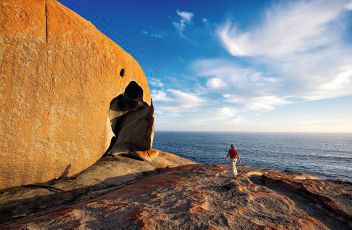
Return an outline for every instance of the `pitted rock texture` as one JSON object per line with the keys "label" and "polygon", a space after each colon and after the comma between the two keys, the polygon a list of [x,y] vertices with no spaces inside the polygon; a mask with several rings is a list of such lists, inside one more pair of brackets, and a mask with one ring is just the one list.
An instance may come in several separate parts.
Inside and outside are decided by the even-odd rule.
{"label": "pitted rock texture", "polygon": [[352,187],[351,183],[338,181],[320,180],[309,175],[289,172],[268,171],[248,168],[243,166],[239,166],[239,175],[237,179],[230,179],[228,167],[224,165],[209,165],[193,164],[162,170],[154,175],[148,175],[142,179],[115,189],[100,197],[75,204],[58,207],[4,223],[0,229],[166,229],[310,229],[351,229]]}
{"label": "pitted rock texture", "polygon": [[[96,162],[115,141],[120,141],[119,137],[111,142],[114,136],[121,136],[121,150],[145,150],[151,148],[153,136],[153,109],[147,80],[140,66],[130,55],[99,31],[89,22],[54,0],[1,0],[0,5],[0,166],[0,189],[35,183],[43,183],[58,177],[75,175]],[[109,116],[110,104],[114,98],[125,94],[127,87],[131,84],[142,89],[137,102],[144,105],[123,112],[130,113],[118,124],[133,125],[128,127],[122,126],[120,130],[112,130],[112,120]],[[127,132],[138,133],[137,139],[126,135]]]}

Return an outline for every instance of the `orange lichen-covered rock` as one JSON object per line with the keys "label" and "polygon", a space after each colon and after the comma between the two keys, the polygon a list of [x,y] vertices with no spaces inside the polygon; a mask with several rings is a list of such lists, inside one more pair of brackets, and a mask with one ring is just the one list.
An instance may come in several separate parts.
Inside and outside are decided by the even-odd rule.
{"label": "orange lichen-covered rock", "polygon": [[125,152],[150,149],[153,137],[153,109],[146,77],[138,63],[126,52],[98,30],[89,22],[54,0],[2,0],[0,6],[0,174],[0,189],[27,184],[45,182],[61,176],[71,176],[87,168],[99,159],[107,149],[116,152]]}
{"label": "orange lichen-covered rock", "polygon": [[152,149],[151,150],[141,151],[135,151],[128,154],[138,158],[139,159],[146,161],[151,161],[156,158],[159,154],[159,151]]}

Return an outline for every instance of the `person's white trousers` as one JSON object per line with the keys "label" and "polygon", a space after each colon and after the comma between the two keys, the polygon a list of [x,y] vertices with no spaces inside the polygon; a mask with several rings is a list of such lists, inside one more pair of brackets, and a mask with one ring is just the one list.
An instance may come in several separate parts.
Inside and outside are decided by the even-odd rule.
{"label": "person's white trousers", "polygon": [[238,159],[230,158],[230,167],[232,175],[236,177],[237,175],[237,170],[236,166],[237,160]]}

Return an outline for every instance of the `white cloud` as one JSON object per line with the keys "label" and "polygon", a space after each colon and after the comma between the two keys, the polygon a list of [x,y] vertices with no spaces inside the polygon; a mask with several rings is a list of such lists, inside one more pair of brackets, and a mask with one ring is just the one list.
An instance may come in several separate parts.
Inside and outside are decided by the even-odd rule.
{"label": "white cloud", "polygon": [[163,130],[188,130],[211,131],[218,131],[222,130],[233,131],[233,126],[238,125],[242,121],[243,117],[235,108],[227,107],[217,107],[210,103],[212,102],[207,101],[206,105],[190,112],[174,113],[172,110],[166,114],[156,114],[156,125],[162,127]]}
{"label": "white cloud", "polygon": [[226,88],[226,83],[220,78],[219,78],[213,77],[215,78],[210,78],[207,82],[206,84],[208,88],[215,90],[222,89],[222,88]]}
{"label": "white cloud", "polygon": [[209,78],[207,81],[207,87],[212,90],[222,89],[229,93],[233,93],[234,91],[237,93],[253,95],[258,95],[269,94],[280,86],[280,79],[274,77],[266,76],[261,72],[253,68],[246,68],[242,67],[230,60],[222,59],[202,59],[196,61],[192,63],[192,67],[195,72],[197,76]]}
{"label": "white cloud", "polygon": [[228,22],[220,28],[218,29],[217,33],[223,45],[228,51],[230,53],[235,56],[245,56],[249,55],[247,50],[246,49],[243,44],[248,44],[248,35],[247,33],[239,34],[236,27],[234,25],[232,28],[230,22]]}
{"label": "white cloud", "polygon": [[168,97],[165,91],[163,90],[152,90],[151,93],[151,97],[152,95],[153,102],[167,102],[172,101],[172,99]]}
{"label": "white cloud", "polygon": [[346,5],[346,10],[348,10],[352,11],[352,0],[350,3]]}
{"label": "white cloud", "polygon": [[331,36],[336,32],[335,25],[329,24],[337,19],[340,14],[347,9],[347,5],[348,1],[332,1],[298,1],[287,3],[283,5],[277,5],[273,7],[267,12],[262,24],[248,31],[241,32],[229,22],[219,28],[218,35],[226,49],[234,56],[253,56],[280,57],[306,51],[312,49],[321,47],[335,42],[335,36]]}
{"label": "white cloud", "polygon": [[322,89],[337,90],[344,87],[345,86],[351,85],[352,81],[352,68],[338,74],[332,81],[331,81],[322,85],[321,87]]}
{"label": "white cloud", "polygon": [[280,97],[276,95],[271,95],[252,97],[245,97],[234,95],[225,94],[224,97],[227,101],[231,103],[236,104],[242,105],[245,109],[250,110],[258,111],[265,110],[273,110],[275,107],[289,103],[289,102],[286,98]]}
{"label": "white cloud", "polygon": [[149,81],[150,85],[157,88],[163,88],[164,86],[164,85],[160,79],[151,78]]}
{"label": "white cloud", "polygon": [[155,38],[162,38],[165,36],[163,34],[157,33],[150,33],[144,30],[143,29],[142,34],[143,34],[150,37]]}
{"label": "white cloud", "polygon": [[[252,91],[259,92],[257,96],[265,96],[276,95],[281,98],[288,98],[293,97],[308,100],[315,100],[343,96],[352,95],[352,47],[343,38],[347,24],[342,17],[351,7],[351,1],[343,0],[335,1],[301,1],[283,2],[270,8],[266,13],[261,23],[245,31],[240,31],[235,24],[227,22],[217,30],[217,34],[226,50],[233,56],[241,57],[246,56],[250,57],[250,67],[242,68],[232,64],[233,74],[227,82],[236,81],[239,86],[242,84]],[[217,68],[212,70],[230,72],[228,67],[221,66]],[[274,79],[267,73],[276,74]],[[242,75],[235,79],[234,73]],[[250,82],[255,82],[254,87],[248,88],[251,86]],[[220,75],[212,73],[214,78]],[[210,60],[216,65],[218,61]],[[253,72],[257,74],[257,78],[253,76]]]}
{"label": "white cloud", "polygon": [[176,12],[178,16],[178,21],[173,21],[173,25],[178,33],[182,36],[180,37],[184,37],[184,33],[183,33],[186,27],[186,26],[190,24],[194,15],[192,12],[186,11],[182,11],[176,10]]}
{"label": "white cloud", "polygon": [[239,111],[235,108],[227,107],[220,107],[222,108],[217,108],[210,110],[210,113],[212,114],[207,113],[206,116],[206,118],[202,118],[201,117],[200,122],[208,122],[212,121],[217,122],[226,121],[232,123],[232,124],[237,123],[242,120],[242,116],[241,116]]}
{"label": "white cloud", "polygon": [[181,18],[183,20],[186,22],[190,22],[192,19],[194,15],[192,12],[185,11],[181,11],[177,10],[176,12]]}
{"label": "white cloud", "polygon": [[204,101],[197,96],[191,93],[184,92],[180,90],[171,89],[167,89],[167,91],[175,97],[175,101],[177,101],[181,102],[184,106],[185,107],[189,108],[190,107],[198,105]]}
{"label": "white cloud", "polygon": [[171,113],[174,115],[178,115],[179,113],[192,112],[194,111],[205,102],[201,97],[195,94],[174,89],[168,89],[166,90],[160,90],[152,91],[152,97],[155,104],[156,109],[157,113]]}

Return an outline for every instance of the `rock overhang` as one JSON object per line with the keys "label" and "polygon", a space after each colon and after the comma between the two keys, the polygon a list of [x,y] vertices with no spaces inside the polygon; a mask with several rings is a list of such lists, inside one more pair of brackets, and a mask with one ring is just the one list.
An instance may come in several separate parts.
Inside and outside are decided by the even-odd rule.
{"label": "rock overhang", "polygon": [[[0,8],[1,13],[0,54],[0,83],[1,106],[0,113],[1,142],[0,147],[1,158],[0,167],[0,189],[34,183],[42,183],[61,176],[71,176],[87,168],[99,159],[109,147],[112,137],[111,126],[108,116],[111,101],[125,92],[128,85],[134,82],[143,89],[142,101],[147,107],[152,108],[151,98],[146,77],[136,60],[87,21],[55,0],[22,1],[16,0],[4,0]],[[152,146],[154,125],[152,121],[147,135],[149,139],[142,150]],[[152,120],[153,114],[149,114]]]}

